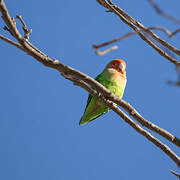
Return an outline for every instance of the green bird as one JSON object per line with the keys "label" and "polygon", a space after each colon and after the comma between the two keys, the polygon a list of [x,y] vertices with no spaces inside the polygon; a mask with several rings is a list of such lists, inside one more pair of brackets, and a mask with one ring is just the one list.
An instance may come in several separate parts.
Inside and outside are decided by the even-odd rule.
{"label": "green bird", "polygon": [[[127,81],[126,76],[126,64],[123,60],[119,59],[114,59],[116,60],[113,60],[109,63],[107,65],[101,74],[100,74],[94,79],[97,81],[107,88],[108,89],[114,94],[120,98],[122,98],[126,84]],[[82,125],[87,123],[91,121],[108,112],[110,109],[98,100],[91,95],[89,94],[86,107],[83,115],[79,123],[79,125]]]}

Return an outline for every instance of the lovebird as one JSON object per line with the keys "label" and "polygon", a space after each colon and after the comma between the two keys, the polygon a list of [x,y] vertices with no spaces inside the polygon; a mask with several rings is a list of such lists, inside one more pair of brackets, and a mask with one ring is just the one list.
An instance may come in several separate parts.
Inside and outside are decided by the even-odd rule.
{"label": "lovebird", "polygon": [[[94,79],[97,81],[108,89],[114,94],[120,98],[122,98],[126,84],[127,81],[126,76],[126,64],[123,60],[119,59],[115,59],[108,63],[107,65],[101,74],[100,74]],[[91,121],[108,112],[110,109],[98,100],[91,95],[89,94],[86,107],[83,115],[79,123],[79,125],[83,125]]]}

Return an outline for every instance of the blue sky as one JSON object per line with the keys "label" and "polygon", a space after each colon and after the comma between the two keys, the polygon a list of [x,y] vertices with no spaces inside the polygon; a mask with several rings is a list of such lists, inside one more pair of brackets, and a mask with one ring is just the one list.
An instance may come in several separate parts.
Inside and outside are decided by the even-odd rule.
{"label": "blue sky", "polygon": [[[171,169],[179,171],[174,162],[151,143],[135,131],[114,113],[110,112],[94,121],[82,127],[78,125],[80,119],[86,106],[87,94],[83,89],[75,86],[69,81],[65,79],[55,70],[45,67],[31,57],[12,46],[0,40],[1,59],[0,64],[0,80],[1,84],[0,103],[0,179],[8,180],[91,180],[144,179],[148,180],[157,179],[177,179],[167,170]],[[121,22],[119,18],[113,14],[107,12],[95,1],[69,1],[65,0],[57,1],[26,1],[20,0],[18,1],[5,1],[11,15],[21,14],[32,31],[30,38],[31,42],[50,57],[59,59],[64,63],[94,77],[99,74],[110,60],[117,58],[123,58],[127,64],[127,85],[123,99],[129,102],[147,119],[176,135],[180,137],[179,107],[180,103],[180,87],[168,86],[167,80],[176,81],[177,77],[174,66],[157,53],[137,36],[133,36],[118,43],[119,49],[101,57],[94,54],[92,43],[101,43],[128,33],[132,30]],[[146,26],[152,26],[156,25],[163,26],[172,31],[180,26],[156,14],[147,1],[116,1],[118,5]],[[178,2],[170,3],[166,0],[156,1],[163,9],[180,18]],[[179,34],[170,40],[161,32],[156,33],[179,49]],[[168,145],[180,156],[179,149],[162,138],[157,136]],[[7,33],[1,29],[0,33],[10,37]],[[1,18],[0,24],[3,28],[3,22]]]}

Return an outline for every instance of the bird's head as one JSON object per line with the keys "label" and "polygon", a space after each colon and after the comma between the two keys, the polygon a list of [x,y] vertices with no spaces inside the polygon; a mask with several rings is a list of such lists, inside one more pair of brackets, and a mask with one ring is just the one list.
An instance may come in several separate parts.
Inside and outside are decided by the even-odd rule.
{"label": "bird's head", "polygon": [[106,69],[113,69],[119,72],[123,75],[126,75],[126,64],[123,60],[119,59],[114,59],[116,60],[112,60],[106,67]]}

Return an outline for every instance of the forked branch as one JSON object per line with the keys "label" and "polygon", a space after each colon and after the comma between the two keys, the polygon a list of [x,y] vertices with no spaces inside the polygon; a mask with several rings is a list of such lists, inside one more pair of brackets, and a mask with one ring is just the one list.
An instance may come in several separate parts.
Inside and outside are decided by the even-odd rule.
{"label": "forked branch", "polygon": [[172,51],[178,55],[180,55],[180,50],[168,43],[164,40],[158,36],[149,29],[133,18],[123,10],[119,7],[114,4],[113,4],[111,0],[97,0],[97,2],[103,6],[108,9],[109,12],[112,12],[116,14],[120,19],[134,30],[140,37],[154,49],[162,56],[166,58],[168,60],[176,65],[179,65],[180,63],[179,61],[170,56],[165,52],[161,49],[146,36],[143,34],[146,33],[163,46],[167,48],[171,51]]}

